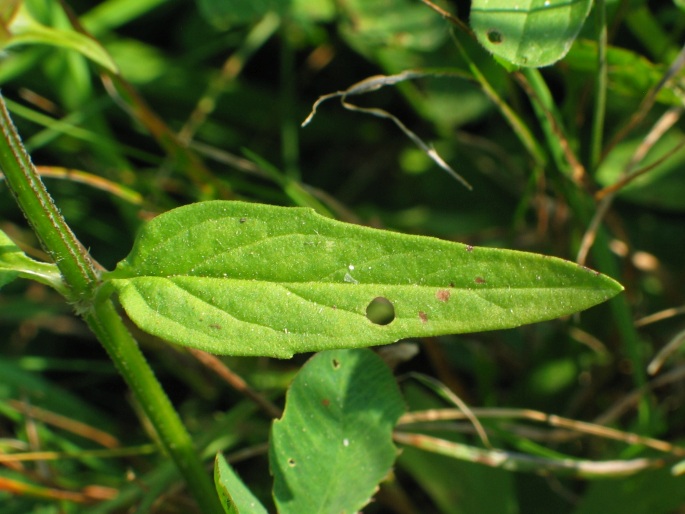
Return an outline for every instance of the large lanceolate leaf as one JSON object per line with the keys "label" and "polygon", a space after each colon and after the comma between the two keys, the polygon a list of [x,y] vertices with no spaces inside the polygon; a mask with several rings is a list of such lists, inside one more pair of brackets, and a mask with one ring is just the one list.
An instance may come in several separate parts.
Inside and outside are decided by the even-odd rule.
{"label": "large lanceolate leaf", "polygon": [[591,0],[476,0],[472,1],[470,21],[480,43],[495,55],[517,65],[531,67],[540,67],[552,64],[565,56],[583,25],[592,4]]}
{"label": "large lanceolate leaf", "polygon": [[274,478],[274,499],[280,514],[303,514],[352,513],[360,511],[374,493],[378,484],[388,473],[396,458],[397,451],[392,441],[392,430],[405,409],[401,395],[390,370],[381,359],[369,350],[356,349],[321,352],[312,358],[299,372],[288,392],[284,416],[273,424],[270,443],[270,465]]}
{"label": "large lanceolate leaf", "polygon": [[[219,354],[272,356],[286,358],[298,352],[386,344],[403,338],[508,328],[569,314],[598,304],[620,292],[621,286],[606,276],[560,259],[519,252],[475,247],[426,237],[406,235],[342,223],[323,217],[306,208],[287,208],[238,202],[212,201],[181,207],[152,219],[141,231],[129,256],[103,278],[113,285],[127,314],[141,329],[173,342]],[[376,298],[383,298],[391,304],[395,317],[387,324],[373,323],[366,312]]]}

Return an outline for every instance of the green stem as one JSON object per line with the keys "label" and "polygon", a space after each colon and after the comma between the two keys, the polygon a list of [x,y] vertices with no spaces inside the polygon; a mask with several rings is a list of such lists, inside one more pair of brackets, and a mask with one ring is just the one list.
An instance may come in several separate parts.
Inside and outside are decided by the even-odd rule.
{"label": "green stem", "polygon": [[607,41],[606,8],[604,0],[597,0],[595,6],[597,21],[597,46],[598,50],[597,75],[595,85],[595,105],[592,122],[592,134],[589,160],[590,170],[594,173],[601,160],[604,125],[606,106],[607,82],[607,62],[606,57]]}
{"label": "green stem", "polygon": [[545,169],[547,162],[547,158],[544,151],[526,124],[498,93],[478,67],[457,37],[453,33],[453,39],[461,55],[466,62],[474,78],[480,85],[483,91],[486,95],[496,106],[500,111],[505,120],[510,126],[538,168]]}
{"label": "green stem", "polygon": [[526,68],[514,74],[514,76],[529,97],[543,133],[551,156],[558,170],[579,184],[585,172],[570,144],[561,114],[558,109],[546,82],[538,69]]}
{"label": "green stem", "polygon": [[144,409],[168,452],[194,495],[203,513],[223,513],[217,494],[198,455],[191,438],[133,338],[110,300],[95,301],[93,308],[84,317],[90,328],[96,335]]}
{"label": "green stem", "polygon": [[67,300],[73,303],[105,348],[151,420],[166,450],[175,462],[204,513],[223,513],[218,497],[186,430],[111,301],[106,298],[96,299],[96,294],[100,286],[99,275],[87,252],[77,239],[58,210],[30,160],[8,113],[3,97],[0,94],[0,165],[10,190],[43,246],[55,261],[67,287],[64,291]]}
{"label": "green stem", "polygon": [[294,109],[295,105],[295,56],[291,37],[292,25],[290,20],[286,17],[281,21],[280,40],[281,47],[280,58],[280,80],[281,102],[281,140],[283,164],[283,168],[287,176],[296,180],[300,178],[299,165],[299,124],[295,119]]}
{"label": "green stem", "polygon": [[90,301],[99,279],[92,261],[62,217],[32,164],[10,117],[2,95],[0,95],[0,165],[10,190],[33,229],[42,245],[55,262],[69,288],[67,297],[68,301],[77,304]]}

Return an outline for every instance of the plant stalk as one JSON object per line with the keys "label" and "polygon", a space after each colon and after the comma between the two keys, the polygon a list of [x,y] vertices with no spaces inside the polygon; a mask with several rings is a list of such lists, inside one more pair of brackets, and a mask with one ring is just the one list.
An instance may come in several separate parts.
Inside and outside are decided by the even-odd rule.
{"label": "plant stalk", "polygon": [[68,288],[67,300],[75,304],[78,312],[81,303],[85,304],[90,300],[99,281],[98,274],[87,252],[77,239],[58,210],[30,160],[10,117],[2,95],[0,93],[0,165],[10,190],[38,238],[41,244],[55,262]]}
{"label": "plant stalk", "polygon": [[218,497],[188,433],[120,316],[109,298],[95,298],[101,282],[92,260],[85,249],[77,239],[58,210],[30,160],[10,117],[3,98],[0,93],[0,168],[14,197],[45,249],[54,260],[66,285],[65,296],[72,303],[102,344],[149,417],[165,449],[174,461],[196,499],[203,513],[223,514]]}
{"label": "plant stalk", "polygon": [[203,513],[223,513],[217,494],[198,455],[198,451],[179,417],[135,341],[110,300],[98,300],[84,317],[89,326],[98,338],[144,409],[160,439],[193,493]]}
{"label": "plant stalk", "polygon": [[597,0],[595,6],[597,21],[597,49],[598,53],[597,70],[597,75],[595,83],[595,107],[593,111],[590,153],[589,160],[589,167],[592,173],[595,174],[600,163],[601,158],[605,116],[606,109],[608,70],[607,69],[607,41],[606,8],[604,0]]}

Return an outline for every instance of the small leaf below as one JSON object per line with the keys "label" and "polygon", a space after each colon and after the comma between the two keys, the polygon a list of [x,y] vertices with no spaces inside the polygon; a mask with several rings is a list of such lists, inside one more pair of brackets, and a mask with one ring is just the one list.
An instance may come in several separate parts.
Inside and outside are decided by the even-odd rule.
{"label": "small leaf below", "polygon": [[245,485],[240,478],[227,462],[223,455],[219,453],[216,457],[214,471],[214,475],[215,485],[222,505],[226,514],[267,514],[267,511],[259,501]]}
{"label": "small leaf below", "polygon": [[338,350],[318,353],[300,370],[288,392],[283,418],[274,422],[270,441],[270,463],[274,478],[274,498],[280,514],[358,512],[369,500],[394,463],[397,451],[392,441],[392,430],[405,409],[402,398],[390,370],[379,357],[369,350]]}

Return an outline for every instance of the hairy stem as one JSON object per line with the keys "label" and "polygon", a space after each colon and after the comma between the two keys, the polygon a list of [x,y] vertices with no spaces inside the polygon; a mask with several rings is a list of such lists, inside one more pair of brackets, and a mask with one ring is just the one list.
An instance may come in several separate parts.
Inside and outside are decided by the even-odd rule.
{"label": "hairy stem", "polygon": [[57,208],[41,180],[24,147],[8,113],[4,100],[0,94],[0,168],[13,195],[43,246],[56,263],[66,286],[63,290],[68,301],[74,304],[78,313],[83,317],[113,360],[115,365],[133,391],[155,428],[165,449],[174,461],[196,499],[203,513],[218,514],[223,512],[212,484],[193,445],[192,440],[138,347],[110,300],[106,298],[95,298],[101,284],[99,275],[87,252],[76,238]]}

